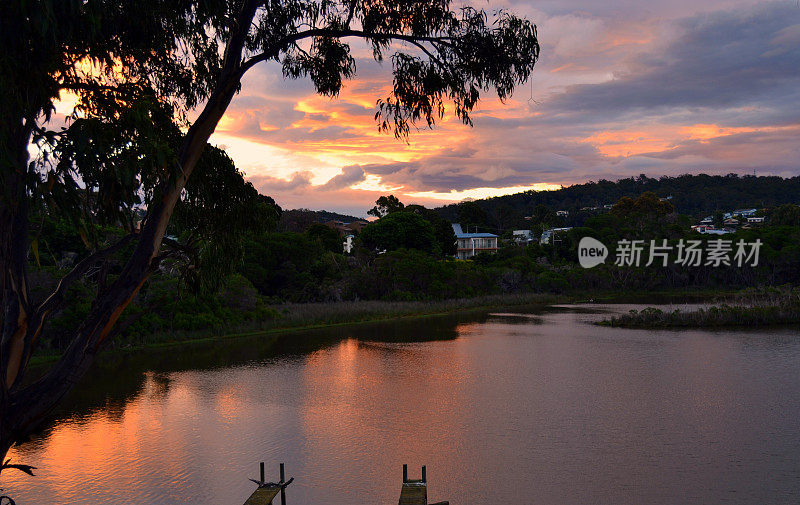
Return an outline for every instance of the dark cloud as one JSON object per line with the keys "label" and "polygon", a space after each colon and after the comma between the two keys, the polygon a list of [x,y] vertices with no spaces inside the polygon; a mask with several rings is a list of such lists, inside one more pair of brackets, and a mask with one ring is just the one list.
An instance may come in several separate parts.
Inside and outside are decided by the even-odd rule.
{"label": "dark cloud", "polygon": [[[378,175],[386,184],[401,186],[409,190],[447,192],[454,190],[458,191],[476,188],[495,188],[532,185],[542,181],[543,177],[563,173],[578,166],[567,157],[562,157],[549,153],[543,153],[517,159],[505,159],[492,162],[483,157],[471,159],[446,156],[430,156],[421,161],[399,162],[380,164],[367,164],[360,167],[365,174]],[[543,167],[536,170],[531,170],[532,165]]]}
{"label": "dark cloud", "polygon": [[640,55],[632,61],[630,72],[602,84],[583,84],[571,86],[546,104],[546,109],[549,113],[575,119],[587,113],[620,116],[644,110],[662,113],[674,108],[719,109],[747,105],[779,110],[787,105],[797,111],[798,101],[791,103],[786,100],[796,98],[800,84],[800,44],[794,43],[793,30],[800,21],[800,9],[793,5],[784,2],[760,5],[745,11],[715,12],[682,20],[673,24],[676,40],[661,50]]}
{"label": "dark cloud", "polygon": [[247,178],[262,194],[279,194],[283,192],[295,192],[298,190],[310,188],[311,184],[310,180],[313,175],[308,172],[296,172],[290,180],[262,175],[251,176]]}
{"label": "dark cloud", "polygon": [[[749,170],[757,168],[764,170],[771,170],[776,168],[780,170],[794,166],[800,158],[800,127],[771,131],[760,131],[739,133],[706,140],[689,140],[672,150],[649,154],[654,158],[672,160],[688,157],[702,158],[710,162],[736,169],[742,169]],[[776,163],[774,156],[775,152],[789,153],[792,159],[781,163]]]}
{"label": "dark cloud", "polygon": [[260,133],[260,139],[270,142],[279,143],[296,143],[309,142],[334,141],[352,138],[358,136],[347,127],[339,126],[327,126],[322,128],[298,127],[269,131]]}
{"label": "dark cloud", "polygon": [[[798,131],[800,120],[800,9],[792,2],[754,4],[747,0],[679,0],[667,3],[645,3],[640,1],[546,0],[536,3],[502,0],[512,10],[538,19],[543,52],[530,86],[519,90],[508,108],[499,106],[488,93],[473,115],[475,127],[468,130],[445,120],[438,131],[412,133],[410,144],[417,149],[413,160],[353,164],[347,160],[341,173],[322,186],[311,186],[307,172],[290,180],[263,178],[260,182],[273,192],[284,191],[300,199],[304,192],[321,201],[352,197],[360,192],[347,189],[371,176],[378,176],[385,185],[402,187],[401,192],[444,192],[553,183],[569,184],[602,178],[613,179],[641,174],[668,175],[703,171],[712,173],[753,172],[789,175],[800,173]],[[362,50],[357,56],[358,78],[346,84],[341,96],[329,101],[310,101],[305,116],[294,105],[314,93],[308,79],[284,80],[275,64],[265,65],[262,72],[234,103],[240,111],[260,110],[241,123],[241,133],[278,147],[287,147],[304,156],[302,142],[319,142],[344,160],[352,149],[353,160],[393,159],[392,150],[364,132],[374,130],[374,103],[391,83],[391,64],[377,65]],[[705,125],[712,133],[709,137],[694,132]],[[310,170],[307,159],[297,170]]]}
{"label": "dark cloud", "polygon": [[335,176],[323,185],[322,189],[327,190],[336,190],[345,188],[356,184],[364,180],[365,176],[364,170],[360,167],[355,165],[344,167],[342,174]]}

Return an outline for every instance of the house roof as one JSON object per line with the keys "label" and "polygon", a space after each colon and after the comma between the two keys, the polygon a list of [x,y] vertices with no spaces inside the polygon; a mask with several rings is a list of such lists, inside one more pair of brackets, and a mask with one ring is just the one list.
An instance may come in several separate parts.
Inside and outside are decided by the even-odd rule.
{"label": "house roof", "polygon": [[456,234],[457,239],[466,238],[495,238],[498,236],[490,233],[462,233],[460,234]]}
{"label": "house roof", "polygon": [[498,236],[490,233],[464,233],[460,224],[456,223],[452,223],[452,227],[457,239],[470,238],[495,238]]}

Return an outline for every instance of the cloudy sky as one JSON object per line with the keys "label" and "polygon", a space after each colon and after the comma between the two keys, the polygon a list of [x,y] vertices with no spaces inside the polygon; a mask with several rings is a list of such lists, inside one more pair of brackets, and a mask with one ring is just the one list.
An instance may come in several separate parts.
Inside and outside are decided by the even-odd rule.
{"label": "cloudy sky", "polygon": [[379,65],[356,48],[358,74],[335,99],[317,96],[307,80],[284,80],[277,65],[264,64],[252,70],[211,141],[225,148],[261,192],[273,196],[282,207],[324,209],[363,215],[379,195],[393,193],[405,202],[433,205],[530,189],[543,189],[603,178],[614,179],[642,173],[653,176],[687,173],[752,173],[791,176],[800,174],[800,5],[797,0],[766,3],[731,0],[673,0],[665,3],[642,0],[547,0],[539,1],[495,0],[479,5],[488,10],[503,7],[536,22],[543,50],[532,77],[506,104],[487,96],[476,109],[472,129],[448,117],[433,130],[413,132],[407,144],[377,130],[374,120],[376,98],[386,96],[391,84],[390,62]]}

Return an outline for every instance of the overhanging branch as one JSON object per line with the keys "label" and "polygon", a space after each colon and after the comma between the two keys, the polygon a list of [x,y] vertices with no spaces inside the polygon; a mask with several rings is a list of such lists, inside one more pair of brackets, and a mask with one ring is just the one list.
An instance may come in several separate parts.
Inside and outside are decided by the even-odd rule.
{"label": "overhanging branch", "polygon": [[37,307],[36,314],[44,317],[49,312],[56,309],[63,302],[67,289],[76,281],[83,277],[88,270],[98,262],[104,259],[118,251],[130,242],[137,235],[132,233],[122,238],[114,244],[104,249],[99,250],[80,261],[73,268],[67,275],[63,277],[54,291],[50,296]]}
{"label": "overhanging branch", "polygon": [[443,45],[452,46],[453,37],[445,36],[438,37],[424,36],[416,36],[400,33],[390,32],[392,33],[369,32],[361,30],[330,28],[314,28],[284,37],[263,52],[251,57],[242,64],[238,73],[238,78],[242,77],[244,73],[258,63],[274,58],[285,48],[291,44],[312,37],[334,37],[338,38],[351,37],[357,37],[372,40],[395,40],[408,42],[417,45],[424,41]]}

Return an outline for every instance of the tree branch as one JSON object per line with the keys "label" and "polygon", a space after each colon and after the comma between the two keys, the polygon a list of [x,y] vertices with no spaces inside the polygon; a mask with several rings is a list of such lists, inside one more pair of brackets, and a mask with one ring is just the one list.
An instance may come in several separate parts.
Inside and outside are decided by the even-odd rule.
{"label": "tree branch", "polygon": [[56,309],[63,303],[66,292],[73,283],[83,277],[89,269],[93,267],[96,263],[124,247],[136,235],[130,234],[121,239],[110,247],[97,251],[75,265],[71,271],[63,277],[53,292],[47,299],[34,309],[27,319],[27,324],[20,330],[24,332],[20,351],[9,357],[9,362],[5,365],[6,381],[6,386],[10,389],[20,382],[39,335],[45,319],[49,313]]}
{"label": "tree branch", "polygon": [[10,463],[12,459],[7,459],[0,467],[0,471],[7,469],[15,469],[25,473],[29,475],[34,476],[33,470],[38,468],[30,465],[22,464],[14,464]]}
{"label": "tree branch", "polygon": [[418,42],[414,41],[409,42],[420,49],[433,61],[443,70],[450,70],[450,68],[442,62],[439,58],[434,55],[422,44]]}
{"label": "tree branch", "polygon": [[221,75],[224,81],[226,76],[234,72],[242,63],[241,59],[245,41],[259,4],[259,0],[246,0],[243,5],[235,21],[236,28],[229,42],[226,46],[222,64]]}
{"label": "tree branch", "polygon": [[65,82],[60,84],[60,88],[73,91],[93,91],[116,92],[121,90],[121,87],[116,85],[101,84],[97,83],[77,82]]}
{"label": "tree branch", "polygon": [[350,2],[348,16],[345,23],[344,24],[345,26],[349,26],[353,19],[355,12],[357,4],[357,0],[351,0]]}
{"label": "tree branch", "polygon": [[70,285],[82,277],[97,262],[106,258],[112,254],[118,251],[130,242],[137,234],[131,233],[122,238],[114,244],[104,249],[97,251],[79,262],[73,268],[67,275],[63,277],[54,291],[36,310],[37,314],[44,318],[47,313],[55,309],[62,303],[67,290]]}
{"label": "tree branch", "polygon": [[453,37],[439,37],[415,36],[399,33],[386,33],[368,32],[361,30],[329,28],[315,28],[284,37],[263,52],[251,57],[242,64],[238,73],[238,78],[242,77],[244,73],[258,63],[277,56],[287,46],[307,38],[320,36],[341,38],[348,37],[358,37],[366,39],[383,40],[399,40],[416,44],[420,42],[429,42],[452,46]]}

